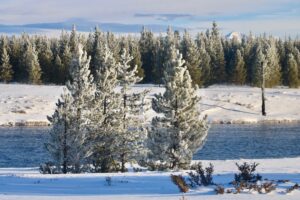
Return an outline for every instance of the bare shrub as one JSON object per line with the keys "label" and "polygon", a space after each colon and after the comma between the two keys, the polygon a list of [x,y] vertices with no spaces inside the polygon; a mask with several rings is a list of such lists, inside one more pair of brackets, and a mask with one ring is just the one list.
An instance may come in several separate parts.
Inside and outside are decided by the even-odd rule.
{"label": "bare shrub", "polygon": [[243,182],[250,183],[254,183],[261,180],[262,178],[259,174],[255,174],[256,168],[259,164],[254,162],[255,163],[247,163],[245,162],[241,165],[240,166],[237,162],[236,165],[241,173],[235,174],[235,181],[238,183]]}
{"label": "bare shrub", "polygon": [[289,193],[290,193],[295,190],[298,189],[300,189],[300,187],[296,182],[296,184],[288,188],[286,192]]}
{"label": "bare shrub", "polygon": [[212,174],[213,176],[214,168],[213,166],[210,162],[209,166],[204,169],[201,162],[199,162],[191,166],[191,169],[196,171],[194,172],[190,172],[188,173],[189,177],[189,179],[188,177],[190,187],[194,188],[194,187],[203,185],[204,186],[212,185],[213,183],[213,179]]}
{"label": "bare shrub", "polygon": [[171,175],[171,179],[174,184],[179,188],[180,192],[181,192],[185,193],[189,191],[189,188],[183,176],[181,175]]}
{"label": "bare shrub", "polygon": [[225,190],[223,186],[218,185],[215,189],[216,194],[224,194],[225,192]]}
{"label": "bare shrub", "polygon": [[46,162],[46,163],[41,164],[39,168],[40,173],[43,174],[57,174],[59,173],[57,169],[57,168],[54,163],[50,162]]}

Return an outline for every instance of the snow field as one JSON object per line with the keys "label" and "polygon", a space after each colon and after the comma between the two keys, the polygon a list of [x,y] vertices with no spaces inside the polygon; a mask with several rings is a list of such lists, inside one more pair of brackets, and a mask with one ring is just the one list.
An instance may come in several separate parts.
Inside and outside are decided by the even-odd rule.
{"label": "snow field", "polygon": [[[34,168],[13,168],[11,169],[0,169],[0,199],[43,199],[47,200],[56,199],[106,199],[110,200],[121,199],[173,199],[179,200],[182,195],[176,186],[171,181],[170,174],[187,174],[183,171],[174,173],[170,172],[137,172],[117,173],[89,174],[45,175],[41,174]],[[251,162],[256,162],[261,164],[257,167],[257,172],[269,180],[284,180],[288,179],[291,182],[283,183],[278,183],[276,191],[269,194],[259,194],[251,192],[246,192],[239,194],[233,194],[215,195],[214,186],[205,187],[201,187],[191,191],[185,195],[185,199],[189,200],[200,199],[210,199],[214,200],[223,199],[260,199],[264,200],[269,199],[300,199],[300,191],[294,191],[290,194],[286,194],[286,189],[296,183],[300,183],[300,158],[288,158],[284,159],[247,160],[203,161],[205,167],[211,161],[215,167],[214,180],[215,183],[224,185],[227,190],[233,187],[229,184],[234,178],[234,173],[237,173],[237,168],[234,163]],[[111,185],[107,184],[106,177],[111,177]]]}
{"label": "snow field", "polygon": [[[260,113],[261,99],[260,88],[256,88],[244,86],[235,86],[216,85],[203,89],[199,89],[198,93],[202,100],[199,105],[199,109],[202,111],[203,115],[207,115],[210,123],[255,123],[259,122],[274,123],[296,123],[300,122],[300,89],[294,89],[278,88],[270,89],[266,89],[266,105],[267,117],[262,117]],[[32,126],[38,125],[43,126],[48,125],[47,115],[52,115],[54,111],[56,102],[62,92],[62,86],[43,86],[15,84],[0,84],[0,126],[7,126],[23,125]],[[145,88],[151,90],[146,98],[150,101],[155,93],[163,92],[164,88],[152,85],[137,85],[133,87],[132,91],[143,91]],[[149,121],[156,114],[153,110],[147,112],[146,117]]]}

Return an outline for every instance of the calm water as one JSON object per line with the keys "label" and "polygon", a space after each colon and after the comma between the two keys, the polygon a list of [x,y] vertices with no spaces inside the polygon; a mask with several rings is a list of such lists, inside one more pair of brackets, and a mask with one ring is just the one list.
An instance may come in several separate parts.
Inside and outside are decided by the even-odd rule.
{"label": "calm water", "polygon": [[[294,125],[215,125],[211,127],[207,141],[202,150],[195,154],[194,159],[203,159],[207,160],[220,159],[257,158],[271,158],[294,157],[300,156],[300,124]],[[48,138],[47,129],[43,128],[0,128],[0,167],[30,167],[37,166],[41,163],[50,159],[43,145]]]}

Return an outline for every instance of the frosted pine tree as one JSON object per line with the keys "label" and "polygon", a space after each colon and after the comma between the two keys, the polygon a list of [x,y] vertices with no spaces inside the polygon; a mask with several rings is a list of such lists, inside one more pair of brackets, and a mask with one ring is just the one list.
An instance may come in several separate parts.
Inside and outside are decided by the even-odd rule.
{"label": "frosted pine tree", "polygon": [[51,117],[48,117],[48,120],[52,123],[52,127],[49,133],[50,135],[49,141],[45,145],[47,150],[50,154],[56,166],[58,173],[62,173],[67,174],[65,173],[69,172],[69,167],[72,166],[72,156],[71,152],[72,146],[74,142],[75,137],[72,137],[70,127],[74,118],[73,101],[72,96],[71,96],[66,89],[56,104],[56,109],[54,113]]}
{"label": "frosted pine tree", "polygon": [[53,76],[57,74],[54,73],[54,68],[52,63],[53,59],[53,53],[52,53],[49,40],[45,38],[39,38],[37,42],[37,46],[38,58],[41,68],[42,72],[43,70],[42,77],[43,82],[48,82],[46,83],[53,82]]}
{"label": "frosted pine tree", "polygon": [[182,42],[181,43],[181,50],[183,57],[183,58],[186,62],[187,69],[189,70],[193,83],[198,85],[199,86],[200,86],[202,82],[201,77],[202,76],[200,67],[201,59],[199,56],[200,55],[195,43],[187,31],[185,31]]}
{"label": "frosted pine tree", "polygon": [[221,37],[219,32],[219,28],[218,28],[216,23],[214,22],[213,21],[213,26],[211,32],[211,34],[209,38],[209,42],[208,51],[210,55],[211,61],[211,74],[210,72],[212,84],[213,83],[221,83],[225,81],[226,79],[225,62],[224,51]]}
{"label": "frosted pine tree", "polygon": [[67,87],[73,99],[74,117],[70,125],[70,134],[72,138],[73,142],[70,150],[71,154],[71,162],[74,168],[74,172],[78,173],[82,171],[82,166],[85,162],[85,160],[91,153],[91,147],[89,142],[90,132],[89,128],[91,121],[93,102],[94,97],[95,93],[95,87],[92,76],[89,69],[90,57],[87,57],[87,53],[83,50],[83,46],[79,43],[78,45],[72,59],[70,69],[70,81],[67,82]]}
{"label": "frosted pine tree", "polygon": [[288,83],[289,87],[298,88],[299,85],[298,72],[299,74],[298,69],[297,63],[293,55],[293,54],[290,53],[288,56],[287,64],[288,76]]}
{"label": "frosted pine tree", "polygon": [[96,76],[96,71],[99,67],[103,67],[100,65],[102,65],[104,56],[105,56],[103,51],[104,47],[106,44],[105,35],[100,31],[98,27],[95,27],[95,30],[93,38],[93,42],[91,45],[92,49],[91,56],[92,57],[91,64],[90,68],[93,75]]}
{"label": "frosted pine tree", "polygon": [[266,80],[268,80],[271,74],[271,69],[268,65],[268,63],[265,55],[263,51],[262,47],[260,43],[258,43],[256,47],[256,51],[254,63],[253,67],[254,67],[255,74],[254,81],[255,79],[258,83],[261,89],[262,103],[262,109],[261,109],[263,117],[264,116],[266,116],[265,96],[265,92]]}
{"label": "frosted pine tree", "polygon": [[123,49],[120,62],[117,67],[118,69],[118,78],[120,82],[121,88],[121,93],[122,103],[120,111],[121,117],[121,126],[117,137],[118,145],[117,149],[119,156],[118,156],[121,163],[121,171],[125,173],[125,163],[131,161],[135,160],[144,153],[145,149],[145,145],[144,144],[146,136],[146,130],[143,126],[144,119],[140,117],[140,113],[143,108],[144,99],[147,91],[136,93],[130,92],[131,86],[136,83],[142,80],[138,75],[138,71],[137,66],[131,67],[130,62],[132,61],[133,57],[129,55],[125,49]]}
{"label": "frosted pine tree", "polygon": [[12,80],[13,76],[13,72],[12,65],[11,66],[9,56],[8,54],[5,46],[3,44],[2,50],[0,70],[0,80],[6,83],[10,82]]}
{"label": "frosted pine tree", "polygon": [[271,37],[267,40],[266,38],[264,42],[268,44],[264,44],[264,48],[266,49],[266,54],[265,52],[268,67],[270,70],[272,74],[269,74],[269,75],[266,80],[266,86],[268,87],[272,87],[276,85],[280,85],[281,83],[281,67],[279,61],[279,56],[277,48],[276,49],[275,39]]}
{"label": "frosted pine tree", "polygon": [[38,58],[38,55],[34,44],[30,43],[32,42],[28,40],[26,42],[26,48],[24,56],[24,63],[26,67],[28,74],[28,79],[29,83],[36,84],[41,84],[41,75],[42,73]]}
{"label": "frosted pine tree", "polygon": [[118,83],[117,74],[117,65],[114,58],[113,54],[110,50],[106,44],[102,50],[102,54],[97,56],[99,61],[102,62],[96,65],[96,75],[95,79],[96,89],[96,93],[94,105],[95,112],[92,118],[93,120],[94,138],[95,144],[93,148],[93,154],[90,159],[94,165],[96,172],[110,172],[116,170],[115,161],[115,146],[117,138],[116,137],[116,133],[121,125],[120,121],[121,117],[118,111],[121,106],[121,101],[118,94],[114,91],[116,88]]}
{"label": "frosted pine tree", "polygon": [[197,87],[193,86],[191,78],[182,58],[182,56],[173,46],[172,50],[176,56],[176,57],[168,62],[165,73],[166,91],[162,94],[157,94],[153,100],[152,104],[155,111],[164,115],[161,117],[154,117],[152,121],[152,127],[149,136],[149,146],[152,152],[152,156],[154,160],[158,160],[168,165],[169,168],[174,169],[181,169],[188,168],[192,159],[194,153],[203,146],[208,130],[205,117],[203,119],[198,111],[199,99],[196,94]]}
{"label": "frosted pine tree", "polygon": [[209,54],[206,49],[208,45],[208,39],[206,35],[202,33],[200,34],[198,34],[196,40],[197,48],[199,52],[200,65],[201,73],[200,81],[202,86],[203,85],[207,86],[210,84],[211,70],[211,59]]}

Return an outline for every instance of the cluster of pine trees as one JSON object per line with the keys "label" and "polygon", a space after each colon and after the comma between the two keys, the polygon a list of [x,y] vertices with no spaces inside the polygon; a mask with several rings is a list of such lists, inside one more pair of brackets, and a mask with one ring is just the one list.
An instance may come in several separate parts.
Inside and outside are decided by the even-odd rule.
{"label": "cluster of pine trees", "polygon": [[[194,84],[201,86],[222,83],[245,84],[256,86],[261,84],[258,77],[261,53],[270,67],[271,75],[266,81],[266,86],[271,87],[277,85],[284,85],[292,87],[298,87],[300,74],[300,40],[288,38],[284,40],[264,35],[255,38],[252,34],[242,37],[241,41],[235,38],[229,39],[222,37],[216,23],[213,23],[212,28],[193,37],[186,31],[182,34],[177,31],[172,31],[170,27],[165,34],[161,34],[157,36],[150,30],[142,29],[140,37],[124,36],[116,36],[111,32],[106,33],[102,32],[97,28],[87,36],[81,35],[79,39],[88,55],[91,56],[90,69],[92,74],[96,76],[95,65],[100,58],[97,56],[106,44],[110,50],[117,63],[122,59],[123,48],[134,58],[129,63],[131,67],[137,65],[139,77],[143,78],[143,83],[149,83],[164,84],[163,74],[170,56],[168,50],[173,44],[179,50],[183,57],[189,70]],[[60,38],[49,38],[41,36],[29,36],[25,34],[19,37],[14,36],[10,37],[5,36],[1,36],[0,41],[0,80],[4,82],[9,82],[11,81],[38,84],[44,83],[65,84],[68,79],[68,72],[71,61],[71,57],[75,50],[76,36],[75,27],[72,32],[68,33],[63,31]]]}
{"label": "cluster of pine trees", "polygon": [[126,168],[125,164],[129,162],[158,163],[163,164],[166,168],[177,169],[187,168],[190,164],[193,155],[204,143],[208,129],[205,118],[201,118],[197,105],[200,99],[196,95],[197,86],[193,85],[191,77],[182,57],[174,43],[168,47],[169,58],[166,62],[166,67],[164,71],[164,79],[166,90],[163,94],[158,94],[153,100],[152,104],[154,110],[163,115],[153,118],[150,127],[146,122],[144,113],[147,109],[147,102],[145,98],[147,91],[137,92],[131,89],[131,86],[141,81],[138,65],[132,65],[134,58],[124,45],[122,49],[119,59],[115,60],[114,47],[110,47],[108,40],[102,43],[100,39],[101,33],[96,31],[95,38],[98,42],[93,46],[95,53],[90,57],[81,42],[81,37],[74,32],[74,47],[70,60],[68,79],[65,90],[58,102],[54,114],[48,118],[52,125],[50,132],[50,139],[45,145],[55,164],[57,173],[104,172],[120,171],[124,172]]}

